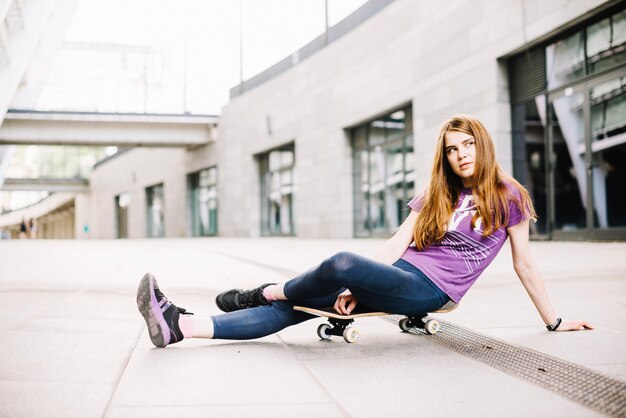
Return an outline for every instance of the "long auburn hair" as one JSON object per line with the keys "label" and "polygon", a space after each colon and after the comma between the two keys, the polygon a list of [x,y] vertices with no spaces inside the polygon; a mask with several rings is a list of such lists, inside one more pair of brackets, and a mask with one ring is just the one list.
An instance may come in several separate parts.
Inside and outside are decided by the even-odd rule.
{"label": "long auburn hair", "polygon": [[513,178],[505,173],[496,161],[493,140],[481,122],[472,116],[464,115],[455,115],[444,122],[439,133],[429,187],[422,193],[423,205],[418,215],[413,234],[416,248],[421,250],[433,243],[440,241],[446,232],[449,220],[457,204],[463,184],[461,178],[454,173],[448,161],[445,149],[445,134],[450,131],[458,131],[470,135],[475,139],[476,155],[474,166],[472,192],[477,210],[471,221],[471,228],[475,227],[476,222],[480,217],[483,221],[483,236],[488,236],[509,222],[509,201],[513,200],[522,213],[535,220],[536,216],[532,201],[526,189]]}

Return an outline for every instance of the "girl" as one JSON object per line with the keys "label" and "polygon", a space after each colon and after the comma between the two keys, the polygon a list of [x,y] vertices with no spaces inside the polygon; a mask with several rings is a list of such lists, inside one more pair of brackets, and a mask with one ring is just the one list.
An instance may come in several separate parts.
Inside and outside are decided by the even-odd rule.
{"label": "girl", "polygon": [[549,331],[560,331],[593,329],[586,321],[566,321],[557,316],[544,287],[543,281],[529,250],[529,220],[536,217],[528,192],[515,180],[503,172],[496,161],[493,141],[481,122],[471,116],[457,115],[444,122],[438,137],[430,183],[427,189],[407,204],[412,210],[398,230],[371,259],[344,252],[332,256],[316,267],[283,284],[266,284],[251,290],[234,289],[216,296],[217,307],[228,313],[206,318],[191,318],[186,310],[171,303],[160,290],[154,277],[147,273],[140,281],[137,296],[137,305],[147,324],[153,345],[163,347],[190,337],[240,340],[258,338],[314,317],[291,308],[296,304],[317,308],[333,306],[340,314],[350,314],[359,304],[359,311],[381,311],[408,316],[437,310],[447,303],[458,303],[510,237],[514,269]]}

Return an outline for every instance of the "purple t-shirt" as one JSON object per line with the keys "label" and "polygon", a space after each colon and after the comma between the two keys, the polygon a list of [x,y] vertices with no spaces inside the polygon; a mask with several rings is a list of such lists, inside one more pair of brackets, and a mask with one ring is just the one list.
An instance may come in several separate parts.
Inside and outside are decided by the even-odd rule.
{"label": "purple t-shirt", "polygon": [[[433,243],[421,251],[412,246],[408,247],[401,258],[417,267],[435,284],[451,298],[454,302],[458,303],[480,275],[496,256],[508,237],[506,227],[515,226],[527,217],[518,207],[513,200],[509,200],[509,221],[506,226],[502,226],[487,237],[482,237],[482,219],[477,219],[475,227],[471,229],[471,219],[476,212],[476,208],[470,188],[465,188],[461,190],[457,205],[447,227],[447,231],[441,241]],[[419,211],[423,205],[423,195],[418,195],[407,204],[412,210]],[[518,197],[518,192],[512,187],[508,189]]]}

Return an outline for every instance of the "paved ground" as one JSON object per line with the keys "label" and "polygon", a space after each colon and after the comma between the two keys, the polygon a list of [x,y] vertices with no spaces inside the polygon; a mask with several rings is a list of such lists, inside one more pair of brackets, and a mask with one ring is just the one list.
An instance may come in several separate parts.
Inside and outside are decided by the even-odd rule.
{"label": "paved ground", "polygon": [[[152,347],[134,301],[137,282],[146,271],[154,272],[166,294],[176,303],[200,314],[216,314],[213,298],[219,291],[232,287],[248,287],[270,280],[280,280],[309,267],[341,249],[369,255],[383,242],[376,240],[214,239],[94,241],[0,241],[0,417],[104,417],[184,416],[327,417],[501,416],[574,417],[602,416],[599,412],[440,346],[429,336],[403,333],[386,319],[370,318],[360,321],[361,338],[357,344],[346,344],[343,340],[319,341],[315,333],[317,319],[255,341],[241,342],[190,340],[160,350]],[[510,266],[510,252],[506,247],[463,301],[459,309],[440,318],[472,330],[572,362],[626,382],[626,244],[537,242],[531,245],[559,315],[586,319],[597,325],[597,330],[577,333],[548,333]]]}

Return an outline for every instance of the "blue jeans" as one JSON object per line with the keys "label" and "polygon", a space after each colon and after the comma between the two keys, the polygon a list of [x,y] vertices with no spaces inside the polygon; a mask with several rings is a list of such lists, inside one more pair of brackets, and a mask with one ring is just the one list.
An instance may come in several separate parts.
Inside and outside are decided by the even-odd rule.
{"label": "blue jeans", "polygon": [[241,340],[259,338],[279,331],[291,326],[315,317],[292,309],[294,305],[322,308],[333,306],[339,294],[348,288],[358,301],[356,312],[381,311],[404,315],[416,315],[437,310],[450,300],[448,296],[428,279],[421,271],[411,264],[399,258],[392,266],[347,252],[341,252],[322,262],[319,266],[308,271],[285,283],[284,292],[289,300],[273,302],[269,305],[246,309],[214,316],[214,338],[221,339]]}

